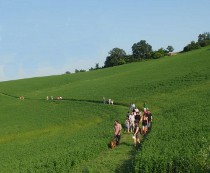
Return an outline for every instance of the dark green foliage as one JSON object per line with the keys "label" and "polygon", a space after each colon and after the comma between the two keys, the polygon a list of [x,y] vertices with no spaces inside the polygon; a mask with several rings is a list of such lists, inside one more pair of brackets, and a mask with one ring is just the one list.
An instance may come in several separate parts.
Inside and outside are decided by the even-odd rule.
{"label": "dark green foliage", "polygon": [[191,41],[191,43],[184,47],[183,51],[185,52],[193,50],[198,49],[201,47],[198,42],[197,44],[195,41]]}
{"label": "dark green foliage", "polygon": [[65,74],[70,74],[72,73],[68,71],[67,70]]}
{"label": "dark green foliage", "polygon": [[202,34],[199,34],[198,38],[198,42],[192,41],[190,41],[192,42],[183,48],[183,52],[191,51],[192,50],[199,49],[200,47],[204,47],[210,45],[210,33],[208,32],[206,32]]}
{"label": "dark green foliage", "polygon": [[84,72],[86,72],[86,70],[80,69],[82,70],[75,69],[75,73]]}
{"label": "dark green foliage", "polygon": [[111,67],[124,64],[126,63],[125,59],[126,55],[126,53],[123,49],[117,48],[112,49],[109,53],[109,55],[106,59],[104,67]]}
{"label": "dark green foliage", "polygon": [[168,53],[170,53],[174,51],[174,50],[173,46],[169,46],[166,48],[168,51]]}
{"label": "dark green foliage", "polygon": [[198,42],[209,40],[210,40],[210,33],[208,32],[204,32],[203,34],[199,34],[198,38]]}
{"label": "dark green foliage", "polygon": [[152,46],[148,44],[145,40],[140,40],[142,41],[133,44],[132,48],[133,58],[137,60],[148,59],[150,59],[152,54]]}
{"label": "dark green foliage", "polygon": [[153,59],[157,59],[165,56],[168,55],[168,51],[163,48],[158,49],[156,52],[155,50],[152,54],[152,57]]}
{"label": "dark green foliage", "polygon": [[199,45],[202,47],[204,47],[210,45],[210,40],[201,40],[203,41],[199,41]]}

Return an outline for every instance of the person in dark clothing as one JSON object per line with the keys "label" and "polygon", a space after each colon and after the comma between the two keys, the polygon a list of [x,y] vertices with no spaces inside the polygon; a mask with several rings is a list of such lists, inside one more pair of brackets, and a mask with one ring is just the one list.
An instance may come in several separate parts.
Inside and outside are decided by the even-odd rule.
{"label": "person in dark clothing", "polygon": [[141,118],[140,115],[140,114],[141,113],[137,112],[135,118],[135,122],[136,120],[139,124]]}
{"label": "person in dark clothing", "polygon": [[152,127],[152,114],[148,109],[147,113],[148,121],[148,129],[150,130]]}
{"label": "person in dark clothing", "polygon": [[148,130],[147,126],[148,128],[148,116],[147,118],[146,114],[144,114],[141,119],[142,125],[142,130],[143,134],[146,134],[147,132],[147,128]]}

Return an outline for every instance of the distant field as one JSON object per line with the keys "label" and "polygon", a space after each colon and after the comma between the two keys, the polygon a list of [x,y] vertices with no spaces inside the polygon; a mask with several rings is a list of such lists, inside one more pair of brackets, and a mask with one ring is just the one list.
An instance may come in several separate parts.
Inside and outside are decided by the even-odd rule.
{"label": "distant field", "polygon": [[[210,171],[210,120],[209,116],[210,108],[210,46],[198,50],[150,61],[134,63],[121,66],[82,73],[19,80],[0,83],[0,172],[206,172]],[[131,135],[124,133],[122,137],[122,145],[111,151],[106,145],[113,135],[113,121],[118,118],[123,125],[129,103],[135,103],[141,109],[144,101],[148,102],[149,107],[154,116],[153,129],[138,150],[133,149]],[[103,96],[114,100],[115,105],[105,105],[101,102]],[[60,101],[47,101],[45,97],[53,95],[55,99],[58,95],[64,98]],[[25,96],[25,100],[17,99],[21,95]]]}

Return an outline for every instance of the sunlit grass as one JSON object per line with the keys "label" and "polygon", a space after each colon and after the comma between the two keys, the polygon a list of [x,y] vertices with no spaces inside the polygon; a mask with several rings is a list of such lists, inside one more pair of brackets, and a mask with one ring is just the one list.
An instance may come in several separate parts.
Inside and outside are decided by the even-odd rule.
{"label": "sunlit grass", "polygon": [[[209,85],[210,67],[209,58],[210,52],[209,47],[183,54],[172,57],[166,57],[156,60],[134,63],[116,67],[83,73],[20,80],[0,83],[0,172],[91,172],[102,170],[106,172],[162,172],[181,172],[187,170],[193,172],[205,171],[209,169],[208,154],[210,130],[209,126],[210,120],[208,115],[210,111],[209,103],[210,94]],[[148,105],[154,116],[153,128],[138,151],[133,148],[131,134],[122,133],[122,145],[111,151],[106,145],[113,136],[113,122],[116,118],[123,124],[130,103],[135,103],[141,109],[144,101],[148,101]],[[114,105],[105,105],[101,102],[103,97],[114,99]],[[46,100],[46,96],[62,96],[64,100]],[[25,96],[25,100],[17,99],[21,95]]]}

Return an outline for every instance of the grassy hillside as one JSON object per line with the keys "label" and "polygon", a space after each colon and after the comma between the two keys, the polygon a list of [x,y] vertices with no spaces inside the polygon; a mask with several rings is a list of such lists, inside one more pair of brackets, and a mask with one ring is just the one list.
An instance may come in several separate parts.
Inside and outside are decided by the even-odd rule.
{"label": "grassy hillside", "polygon": [[[0,172],[116,172],[208,172],[210,168],[210,120],[209,116],[210,108],[210,46],[198,50],[180,54],[176,56],[161,58],[161,59],[124,65],[90,72],[19,80],[0,83],[0,164]],[[107,143],[112,137],[112,128],[114,119],[119,119],[123,124],[129,103],[135,103],[140,109],[146,100],[154,116],[153,129],[138,150],[133,149],[132,144],[131,134],[122,134],[122,145],[114,150],[107,149]],[[102,96],[112,98],[116,104],[112,106],[102,104]],[[45,101],[46,96],[61,96],[65,99],[61,101]],[[18,100],[20,95],[25,95],[25,100]]]}

